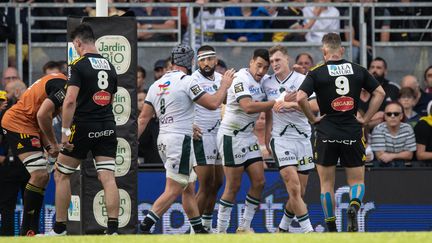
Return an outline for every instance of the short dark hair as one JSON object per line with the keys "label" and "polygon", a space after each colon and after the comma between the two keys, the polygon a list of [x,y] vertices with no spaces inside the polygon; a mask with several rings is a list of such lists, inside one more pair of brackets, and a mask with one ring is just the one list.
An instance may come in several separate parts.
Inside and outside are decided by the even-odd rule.
{"label": "short dark hair", "polygon": [[227,67],[226,63],[221,59],[218,59],[217,66],[219,66],[226,69]]}
{"label": "short dark hair", "polygon": [[377,57],[373,59],[372,62],[375,61],[379,61],[383,62],[385,70],[386,68],[387,70],[387,62],[381,57]]}
{"label": "short dark hair", "polygon": [[424,76],[424,80],[427,80],[427,73],[431,68],[432,70],[432,65],[430,66],[425,69]]}
{"label": "short dark hair", "polygon": [[61,71],[61,66],[59,62],[53,61],[48,61],[48,62],[44,64],[42,70],[43,68],[43,73],[46,73],[47,68],[48,69],[52,69],[56,68],[60,70],[58,71]]}
{"label": "short dark hair", "polygon": [[146,77],[146,70],[141,66],[137,66],[137,74],[139,72],[143,74],[144,78]]}
{"label": "short dark hair", "polygon": [[263,59],[268,62],[270,62],[269,57],[269,51],[267,49],[259,48],[260,49],[255,49],[253,55],[253,59],[255,60],[259,57]]}
{"label": "short dark hair", "polygon": [[214,47],[208,45],[204,45],[200,47],[197,51],[197,53],[201,52],[202,51],[212,51],[216,52],[215,51]]}
{"label": "short dark hair", "polygon": [[94,43],[95,41],[95,39],[93,31],[90,25],[85,23],[83,23],[78,26],[72,31],[70,36],[73,41],[75,38],[79,38],[82,42],[87,43]]}
{"label": "short dark hair", "polygon": [[335,50],[341,47],[341,38],[339,34],[335,33],[328,33],[324,35],[322,39],[322,44],[326,46],[331,49]]}
{"label": "short dark hair", "polygon": [[416,99],[416,94],[414,90],[412,88],[408,87],[404,87],[400,89],[399,94],[399,98],[403,98],[406,97]]}

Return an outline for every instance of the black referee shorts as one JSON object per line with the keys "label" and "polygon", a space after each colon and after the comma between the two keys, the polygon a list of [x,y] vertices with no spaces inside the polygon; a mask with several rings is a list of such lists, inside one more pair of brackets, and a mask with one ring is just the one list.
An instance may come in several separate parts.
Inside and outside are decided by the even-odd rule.
{"label": "black referee shorts", "polygon": [[365,149],[365,145],[363,139],[353,139],[337,140],[323,139],[318,137],[315,139],[314,150],[315,163],[320,165],[327,166],[332,166],[337,165],[339,160],[341,166],[350,168],[353,167],[359,167],[363,166],[366,160]]}
{"label": "black referee shorts", "polygon": [[92,152],[93,157],[99,156],[103,156],[107,157],[116,158],[117,144],[116,127],[116,123],[113,121],[104,121],[100,122],[74,122],[70,129],[72,133],[70,137],[70,143],[74,145],[73,151],[68,151],[64,150],[60,152],[63,154],[77,159],[83,159],[87,158],[88,152]]}

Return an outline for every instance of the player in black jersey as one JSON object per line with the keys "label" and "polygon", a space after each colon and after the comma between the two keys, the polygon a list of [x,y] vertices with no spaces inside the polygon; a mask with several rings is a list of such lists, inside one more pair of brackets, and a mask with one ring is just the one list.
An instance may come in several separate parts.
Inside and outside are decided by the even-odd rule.
{"label": "player in black jersey", "polygon": [[107,234],[117,234],[119,209],[119,193],[114,174],[117,144],[116,133],[116,125],[112,109],[113,96],[117,91],[117,75],[114,66],[98,54],[95,44],[95,38],[91,27],[86,24],[80,24],[71,34],[74,46],[80,57],[73,61],[69,68],[68,86],[62,112],[62,143],[64,148],[58,158],[55,176],[56,188],[56,222],[53,230],[50,234],[55,235],[66,234],[66,227],[67,211],[71,197],[70,186],[70,175],[74,173],[81,160],[85,159],[90,150],[96,162],[95,166],[100,180],[103,185],[108,217],[108,224]]}
{"label": "player in black jersey", "polygon": [[[385,96],[384,90],[374,78],[370,75],[366,69],[356,64],[343,59],[344,49],[341,45],[341,40],[339,35],[335,33],[327,33],[322,40],[322,50],[325,62],[311,69],[298,91],[297,100],[304,113],[312,124],[316,124],[317,137],[315,141],[315,158],[321,186],[321,201],[327,225],[329,231],[337,231],[336,226],[334,190],[335,174],[335,169],[338,159],[346,171],[347,181],[350,187],[350,203],[347,210],[348,218],[348,231],[358,231],[357,216],[365,190],[364,181],[364,175],[365,149],[362,128],[378,110]],[[361,88],[363,88],[373,95],[366,113],[362,118],[357,112]],[[320,111],[322,116],[316,118],[309,105],[307,98],[315,91]]]}

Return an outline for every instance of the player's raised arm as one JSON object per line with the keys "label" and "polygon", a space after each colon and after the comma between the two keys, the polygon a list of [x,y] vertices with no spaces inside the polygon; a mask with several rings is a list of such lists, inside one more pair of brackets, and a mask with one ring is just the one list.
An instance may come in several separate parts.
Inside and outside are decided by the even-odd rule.
{"label": "player's raised arm", "polygon": [[220,89],[213,95],[207,94],[207,93],[203,95],[195,101],[195,102],[204,107],[211,110],[215,110],[220,107],[220,106],[224,101],[226,97],[227,93],[227,91],[230,87],[232,83],[234,78],[235,70],[231,69],[226,71],[222,78],[221,83]]}

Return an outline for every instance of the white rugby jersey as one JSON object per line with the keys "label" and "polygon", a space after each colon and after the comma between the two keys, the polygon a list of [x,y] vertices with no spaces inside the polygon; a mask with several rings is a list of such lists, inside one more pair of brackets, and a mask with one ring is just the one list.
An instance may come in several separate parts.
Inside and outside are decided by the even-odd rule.
{"label": "white rugby jersey", "polygon": [[158,80],[152,84],[147,94],[145,102],[153,106],[157,116],[159,118],[160,134],[175,133],[179,134],[192,135],[192,126],[194,118],[194,110],[195,106],[194,101],[201,97],[205,92],[196,80],[180,71],[173,71],[167,73]]}
{"label": "white rugby jersey", "polygon": [[[251,97],[253,101],[261,101],[265,100],[265,94],[262,89],[261,84],[254,79],[247,68],[245,68],[238,71],[235,75],[235,77],[231,86],[228,90],[227,98],[227,102],[224,115],[219,130],[222,134],[232,136],[249,136],[253,132],[253,128],[258,117],[259,117],[259,113],[251,114],[246,114],[240,106],[238,101],[242,98],[247,97]],[[262,80],[264,80],[267,76],[266,74]]]}
{"label": "white rugby jersey", "polygon": [[[194,122],[201,130],[203,134],[209,133],[212,134],[216,134],[220,125],[221,119],[221,112],[220,107],[215,110],[210,110],[196,103],[195,108],[195,117]],[[222,76],[219,72],[214,72],[214,80],[211,80],[203,75],[198,69],[192,74],[192,78],[196,80],[200,85],[204,91],[208,93],[213,95],[220,87]]]}
{"label": "white rugby jersey", "polygon": [[[272,137],[284,137],[293,139],[310,138],[311,134],[311,128],[308,122],[307,118],[302,112],[292,109],[288,110],[284,110],[283,112],[275,112],[273,109],[273,122]],[[302,83],[305,78],[305,75],[293,71],[283,80],[278,80],[274,74],[267,78],[262,81],[262,86],[266,95],[268,100],[274,100],[278,98],[283,91],[294,92],[298,90]],[[311,97],[316,96],[313,93]]]}

